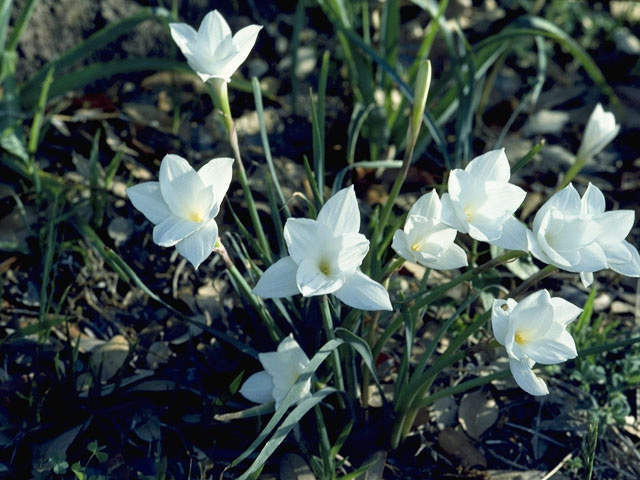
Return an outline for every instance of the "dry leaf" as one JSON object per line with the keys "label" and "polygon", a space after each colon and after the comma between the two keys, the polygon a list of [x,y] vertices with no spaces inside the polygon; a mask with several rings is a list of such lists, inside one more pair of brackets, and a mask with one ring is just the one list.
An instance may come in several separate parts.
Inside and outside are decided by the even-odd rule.
{"label": "dry leaf", "polygon": [[129,353],[129,343],[125,337],[121,335],[116,335],[106,343],[92,350],[91,363],[92,367],[97,371],[101,367],[101,380],[106,381],[113,377],[120,369],[123,365]]}
{"label": "dry leaf", "polygon": [[285,454],[282,458],[280,465],[280,480],[317,480],[311,469],[304,459],[298,455],[294,454]]}
{"label": "dry leaf", "polygon": [[466,469],[476,466],[480,466],[486,468],[487,464],[486,460],[482,454],[471,444],[466,436],[463,432],[447,427],[438,435],[438,443],[446,454],[456,459]]}
{"label": "dry leaf", "polygon": [[442,430],[446,427],[450,427],[454,425],[456,420],[456,415],[458,407],[454,398],[450,396],[439,399],[432,404],[429,409],[429,413],[430,419],[436,423],[439,430]]}
{"label": "dry leaf", "polygon": [[383,478],[385,463],[386,463],[387,451],[379,450],[375,452],[363,463],[366,464],[372,463],[372,466],[363,474],[357,477],[357,480],[382,480]]}
{"label": "dry leaf", "polygon": [[458,414],[459,421],[462,426],[470,437],[477,439],[497,421],[498,417],[498,406],[490,393],[479,390],[464,395],[460,403]]}

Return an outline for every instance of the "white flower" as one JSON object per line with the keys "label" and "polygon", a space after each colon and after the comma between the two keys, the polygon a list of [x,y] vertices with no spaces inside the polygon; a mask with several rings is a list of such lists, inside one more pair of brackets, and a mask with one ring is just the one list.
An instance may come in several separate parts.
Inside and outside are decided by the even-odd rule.
{"label": "white flower", "polygon": [[533,373],[532,368],[535,363],[548,365],[560,363],[577,356],[575,342],[565,327],[581,313],[581,309],[561,298],[551,298],[547,290],[541,290],[530,295],[518,303],[512,299],[504,300],[494,300],[492,311],[492,328],[496,340],[505,347],[509,357],[510,369],[516,381],[521,388],[532,395],[545,395],[549,393],[545,382]]}
{"label": "white flower", "polygon": [[384,287],[361,272],[360,266],[369,249],[369,242],[364,235],[358,233],[360,226],[360,214],[353,186],[341,190],[328,200],[320,211],[316,220],[300,218],[288,219],[284,228],[284,238],[290,255],[281,259],[269,267],[264,273],[253,290],[256,295],[266,298],[277,298],[290,296],[300,293],[306,297],[333,293],[340,300],[351,307],[363,310],[392,310],[388,293]]}
{"label": "white flower", "polygon": [[534,219],[532,231],[527,231],[528,248],[534,256],[543,262],[554,265],[561,269],[572,272],[594,272],[608,267],[605,253],[600,245],[596,242],[602,231],[601,225],[592,217],[584,213],[580,197],[574,187],[570,183],[567,187],[553,195],[538,211]]}
{"label": "white flower", "polygon": [[[278,344],[277,352],[259,353],[259,358],[264,370],[251,375],[244,383],[239,392],[250,401],[257,403],[267,403],[275,400],[276,410],[280,405],[283,399],[294,384],[309,361],[309,359],[291,334]],[[310,395],[311,379],[306,380],[304,388],[296,402],[299,402]]]}
{"label": "white flower", "polygon": [[403,258],[409,261],[414,262],[433,269],[453,269],[468,265],[467,257],[463,249],[454,243],[457,231],[441,222],[441,203],[436,191],[433,191],[419,198],[409,211],[403,230],[396,230],[393,239],[392,248]]}
{"label": "white flower", "polygon": [[450,172],[448,183],[448,192],[442,196],[442,221],[462,233],[467,233],[474,239],[491,243],[500,247],[515,250],[526,250],[526,229],[513,215],[525,198],[526,192],[519,187],[509,183],[510,175],[510,166],[503,148],[485,153],[471,161],[464,170],[455,169]]}
{"label": "white flower", "polygon": [[211,160],[196,172],[186,160],[176,155],[169,154],[163,158],[160,169],[159,182],[146,182],[130,187],[126,191],[133,205],[139,210],[154,224],[153,239],[156,244],[165,247],[177,246],[178,252],[193,264],[196,269],[212,252],[218,236],[218,228],[214,218],[218,214],[222,200],[231,182],[233,158],[219,158]]}
{"label": "white flower", "polygon": [[[582,215],[592,220],[600,226],[600,232],[595,241],[604,252],[608,268],[627,276],[634,277],[640,277],[640,256],[637,249],[625,240],[633,226],[635,214],[633,210],[620,210],[605,212],[605,199],[601,191],[594,185],[590,183],[581,200]],[[593,274],[589,272],[581,272],[582,283],[588,286],[593,282]]]}
{"label": "white flower", "polygon": [[172,37],[186,58],[189,65],[205,83],[211,78],[219,78],[228,82],[233,74],[247,58],[256,41],[258,33],[263,26],[251,25],[239,30],[233,37],[227,22],[217,10],[213,10],[205,16],[197,33],[190,25],[182,23],[169,23]]}
{"label": "white flower", "polygon": [[605,146],[611,142],[617,135],[620,129],[620,125],[616,124],[614,113],[604,111],[601,104],[598,103],[590,116],[585,129],[583,138],[577,154],[577,158],[585,161],[592,158],[603,150]]}

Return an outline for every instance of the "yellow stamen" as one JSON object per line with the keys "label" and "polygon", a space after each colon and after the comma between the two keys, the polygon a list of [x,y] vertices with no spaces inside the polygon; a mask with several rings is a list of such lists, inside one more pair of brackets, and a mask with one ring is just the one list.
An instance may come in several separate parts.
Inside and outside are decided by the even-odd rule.
{"label": "yellow stamen", "polygon": [[520,332],[516,332],[514,338],[516,343],[520,345],[524,344],[526,341],[527,340],[525,335],[524,334]]}
{"label": "yellow stamen", "polygon": [[421,243],[419,242],[414,242],[410,247],[410,248],[412,251],[416,251],[420,250],[421,246]]}
{"label": "yellow stamen", "polygon": [[200,223],[204,221],[204,218],[200,212],[196,211],[191,211],[188,217],[192,222]]}
{"label": "yellow stamen", "polygon": [[329,263],[325,260],[322,260],[319,265],[319,269],[323,274],[327,276],[330,275],[330,271],[331,271]]}

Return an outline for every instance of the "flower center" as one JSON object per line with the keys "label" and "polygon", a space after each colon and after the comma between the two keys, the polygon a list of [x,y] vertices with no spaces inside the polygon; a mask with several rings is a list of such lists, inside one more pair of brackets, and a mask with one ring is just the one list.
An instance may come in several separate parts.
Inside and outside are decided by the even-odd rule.
{"label": "flower center", "polygon": [[188,216],[189,220],[194,221],[192,222],[200,223],[204,221],[204,218],[200,212],[193,210],[195,211],[190,212]]}
{"label": "flower center", "polygon": [[319,269],[324,275],[329,276],[331,271],[330,266],[328,261],[324,260],[323,260],[318,264]]}
{"label": "flower center", "polygon": [[514,338],[516,343],[520,345],[524,344],[527,340],[526,336],[522,333],[518,331],[519,332],[515,332]]}
{"label": "flower center", "polygon": [[471,206],[466,206],[463,211],[468,222],[472,221],[473,215],[473,210]]}
{"label": "flower center", "polygon": [[414,251],[419,251],[422,245],[421,242],[414,242],[410,247],[411,250]]}

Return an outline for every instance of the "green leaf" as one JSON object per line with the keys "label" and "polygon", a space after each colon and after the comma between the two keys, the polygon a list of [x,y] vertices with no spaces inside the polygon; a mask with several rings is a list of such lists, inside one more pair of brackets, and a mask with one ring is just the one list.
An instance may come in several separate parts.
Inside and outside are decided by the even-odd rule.
{"label": "green leaf", "polygon": [[329,394],[336,392],[334,388],[324,388],[299,403],[285,419],[267,442],[250,467],[246,472],[237,479],[240,480],[245,480],[255,473],[262,469],[265,463],[290,432],[299,422],[306,413],[325,398]]}
{"label": "green leaf", "polygon": [[300,374],[297,380],[283,399],[280,406],[276,411],[268,423],[260,434],[243,453],[232,462],[231,467],[235,466],[252,454],[256,449],[269,435],[275,428],[286,413],[288,409],[299,397],[305,387],[305,383],[310,379],[313,374],[324,361],[336,348],[344,343],[341,339],[334,339],[327,342],[311,359]]}
{"label": "green leaf", "polygon": [[380,383],[378,379],[374,361],[370,347],[366,341],[349,330],[341,327],[335,328],[335,335],[354,349],[362,358],[372,375],[374,380],[379,387]]}

